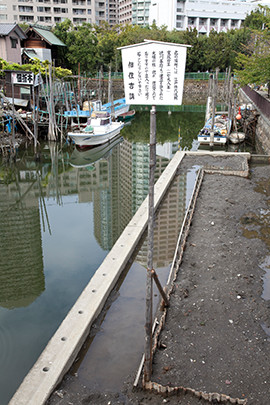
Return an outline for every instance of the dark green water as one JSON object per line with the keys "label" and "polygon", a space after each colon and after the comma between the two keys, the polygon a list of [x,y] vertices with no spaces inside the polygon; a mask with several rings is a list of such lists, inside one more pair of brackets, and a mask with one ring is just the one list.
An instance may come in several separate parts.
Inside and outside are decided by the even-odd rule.
{"label": "dark green water", "polygon": [[[41,160],[37,162],[31,149],[19,149],[15,163],[1,157],[0,164],[0,366],[2,371],[0,377],[0,405],[6,405],[40,354],[55,331],[148,193],[149,141],[149,112],[139,112],[132,123],[122,130],[121,136],[112,147],[98,150],[78,153],[73,146],[45,143],[41,144]],[[190,149],[197,146],[194,142],[204,121],[204,112],[174,112],[170,115],[166,112],[157,112],[157,160],[156,179],[161,174],[177,149]],[[169,256],[160,257],[157,265],[162,268],[167,266],[174,248],[172,243]],[[140,291],[145,286],[139,286]]]}

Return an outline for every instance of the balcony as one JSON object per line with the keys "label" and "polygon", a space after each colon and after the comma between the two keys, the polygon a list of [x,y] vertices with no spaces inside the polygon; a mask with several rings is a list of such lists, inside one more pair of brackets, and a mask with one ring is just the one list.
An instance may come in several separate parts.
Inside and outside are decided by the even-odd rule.
{"label": "balcony", "polygon": [[86,10],[84,9],[72,9],[73,13],[73,14],[78,15],[85,15],[86,14]]}
{"label": "balcony", "polygon": [[86,3],[85,0],[72,0],[72,4],[74,5],[81,6],[85,6]]}

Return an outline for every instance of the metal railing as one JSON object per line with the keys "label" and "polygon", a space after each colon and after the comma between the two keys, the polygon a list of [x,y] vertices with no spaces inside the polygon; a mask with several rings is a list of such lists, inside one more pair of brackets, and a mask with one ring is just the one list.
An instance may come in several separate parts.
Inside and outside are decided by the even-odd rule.
{"label": "metal railing", "polygon": [[257,92],[252,89],[248,86],[244,86],[242,89],[244,92],[257,107],[261,112],[264,115],[268,118],[270,119],[270,102],[264,97]]}

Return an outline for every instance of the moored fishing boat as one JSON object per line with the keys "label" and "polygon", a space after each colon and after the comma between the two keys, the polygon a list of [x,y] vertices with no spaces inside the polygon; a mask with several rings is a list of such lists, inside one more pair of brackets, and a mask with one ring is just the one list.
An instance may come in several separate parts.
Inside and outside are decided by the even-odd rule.
{"label": "moored fishing boat", "polygon": [[101,109],[102,111],[106,111],[110,113],[112,117],[116,119],[118,116],[129,111],[130,105],[126,104],[125,98],[121,98],[123,99],[118,99],[113,101],[112,103],[110,102],[102,105]]}
{"label": "moored fishing boat", "polygon": [[88,121],[86,127],[78,131],[68,132],[68,136],[79,148],[90,147],[101,145],[111,140],[117,136],[120,132],[124,125],[122,122],[113,122],[109,113],[105,111],[95,111],[91,113],[91,117]]}
{"label": "moored fishing boat", "polygon": [[134,118],[136,112],[134,111],[136,110],[132,110],[128,111],[124,113],[119,114],[117,118],[118,122],[119,121],[127,122]]}
{"label": "moored fishing boat", "polygon": [[[214,145],[224,145],[227,141],[228,134],[230,133],[231,124],[231,120],[225,115],[216,115],[214,119],[213,133],[213,137],[212,141]],[[210,145],[211,141],[212,123],[212,118],[209,118],[206,122],[204,126],[201,130],[197,137],[200,144],[205,144]]]}

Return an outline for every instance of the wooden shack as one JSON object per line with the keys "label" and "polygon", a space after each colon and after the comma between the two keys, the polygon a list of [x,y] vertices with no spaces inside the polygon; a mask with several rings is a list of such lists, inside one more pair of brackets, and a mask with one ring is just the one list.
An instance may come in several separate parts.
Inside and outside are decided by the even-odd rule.
{"label": "wooden shack", "polygon": [[26,38],[23,42],[23,46],[22,59],[23,63],[28,63],[36,57],[42,61],[48,60],[50,62],[54,61],[57,66],[59,48],[67,46],[53,34],[48,27],[45,27],[37,25],[30,25],[25,32]]}

